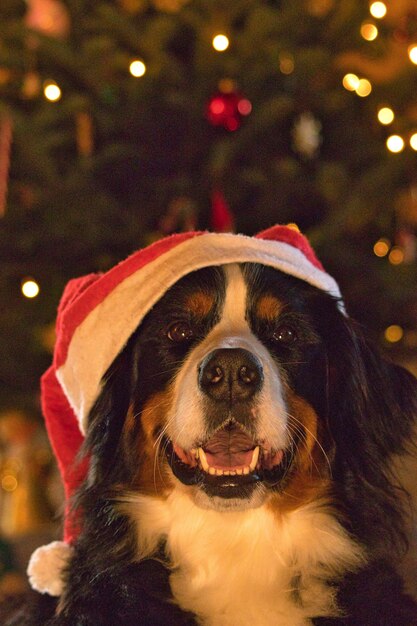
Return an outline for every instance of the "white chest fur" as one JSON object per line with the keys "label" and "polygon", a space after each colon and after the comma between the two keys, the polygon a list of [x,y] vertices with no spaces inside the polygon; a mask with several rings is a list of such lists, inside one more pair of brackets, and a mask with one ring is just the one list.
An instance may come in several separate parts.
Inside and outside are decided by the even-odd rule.
{"label": "white chest fur", "polygon": [[334,579],[359,565],[363,558],[359,548],[330,513],[322,506],[315,504],[306,505],[284,515],[280,515],[265,507],[237,512],[221,512],[200,509],[179,487],[165,500],[140,496],[133,496],[129,502],[130,515],[137,521],[139,556],[143,558],[152,553],[161,538],[166,540],[167,552],[172,562],[171,588],[176,601],[183,609],[193,612],[204,626],[302,626],[311,624],[311,617],[337,614],[333,593],[326,580]]}

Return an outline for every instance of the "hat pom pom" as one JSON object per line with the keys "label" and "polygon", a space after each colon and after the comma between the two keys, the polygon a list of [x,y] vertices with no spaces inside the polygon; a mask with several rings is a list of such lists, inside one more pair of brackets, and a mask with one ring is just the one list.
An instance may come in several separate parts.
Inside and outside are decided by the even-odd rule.
{"label": "hat pom pom", "polygon": [[60,541],[55,541],[45,546],[42,546],[35,550],[30,559],[27,570],[30,584],[33,589],[41,593],[47,593],[52,596],[61,596],[63,589],[63,581],[62,574],[64,569],[68,563],[74,549],[67,543]]}

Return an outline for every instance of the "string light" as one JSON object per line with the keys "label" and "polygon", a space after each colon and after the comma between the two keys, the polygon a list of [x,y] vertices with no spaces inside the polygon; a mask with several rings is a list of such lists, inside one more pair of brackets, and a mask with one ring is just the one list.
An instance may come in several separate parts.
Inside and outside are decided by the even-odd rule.
{"label": "string light", "polygon": [[387,8],[384,2],[378,1],[371,3],[369,11],[374,18],[379,19],[383,18],[386,14],[387,12]]}
{"label": "string light", "polygon": [[405,145],[404,141],[402,137],[398,135],[392,135],[388,137],[386,141],[386,145],[389,151],[393,153],[399,153],[403,150]]}
{"label": "string light", "polygon": [[394,119],[395,115],[392,109],[388,107],[383,107],[378,110],[377,116],[379,122],[384,125],[388,125],[392,123]]}
{"label": "string light", "polygon": [[372,90],[372,86],[369,80],[363,78],[359,80],[359,83],[355,91],[358,96],[362,97],[366,97],[370,94]]}
{"label": "string light", "polygon": [[44,85],[44,90],[43,88],[45,98],[51,102],[55,102],[59,101],[62,95],[62,93],[60,87],[53,81],[47,81]]}
{"label": "string light", "polygon": [[360,32],[362,37],[366,40],[368,41],[372,41],[376,39],[378,35],[378,28],[372,23],[368,22],[364,22],[361,26]]}
{"label": "string light", "polygon": [[416,44],[412,44],[408,49],[408,55],[410,59],[413,64],[417,64],[417,46]]}
{"label": "string light", "polygon": [[22,283],[21,288],[22,294],[27,298],[34,298],[39,294],[40,290],[38,283],[35,280],[31,279],[25,279]]}
{"label": "string light", "polygon": [[389,262],[393,265],[400,265],[404,260],[404,251],[398,246],[393,246],[389,254]]}
{"label": "string light", "polygon": [[137,77],[141,77],[145,74],[146,70],[146,66],[144,62],[138,59],[136,59],[130,63],[129,70],[132,76]]}
{"label": "string light", "polygon": [[417,133],[413,133],[415,134],[411,135],[409,142],[412,149],[416,151],[417,151]]}
{"label": "string light", "polygon": [[213,47],[216,51],[221,52],[225,51],[229,46],[229,40],[227,36],[223,34],[217,34],[217,35],[213,37],[212,43]]}
{"label": "string light", "polygon": [[342,85],[343,83],[344,88],[350,91],[356,91],[359,85],[360,80],[358,76],[352,73],[347,73],[343,78]]}
{"label": "string light", "polygon": [[384,257],[388,254],[390,247],[390,241],[384,238],[380,238],[375,244],[373,248],[374,254],[380,258]]}
{"label": "string light", "polygon": [[395,343],[399,342],[403,338],[404,332],[400,325],[391,325],[385,329],[384,336],[386,340],[390,343]]}

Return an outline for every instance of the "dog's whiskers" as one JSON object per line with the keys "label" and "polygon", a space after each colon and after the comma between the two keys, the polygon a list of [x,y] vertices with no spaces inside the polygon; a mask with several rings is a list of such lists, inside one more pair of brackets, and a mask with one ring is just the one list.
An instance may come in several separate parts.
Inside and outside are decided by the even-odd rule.
{"label": "dog's whiskers", "polygon": [[[290,423],[294,429],[299,429],[299,433],[305,431],[311,436],[323,455],[329,470],[330,476],[331,478],[332,474],[332,469],[330,460],[327,454],[319,440],[313,432],[295,416],[287,412],[287,416],[289,419]],[[316,468],[319,472],[319,470],[314,462],[310,452],[310,457]]]}

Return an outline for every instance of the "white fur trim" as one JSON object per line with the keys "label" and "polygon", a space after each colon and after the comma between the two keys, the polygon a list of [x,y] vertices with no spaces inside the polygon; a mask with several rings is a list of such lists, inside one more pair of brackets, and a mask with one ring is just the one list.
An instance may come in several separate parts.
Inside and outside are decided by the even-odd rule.
{"label": "white fur trim", "polygon": [[81,432],[85,433],[86,418],[99,392],[101,378],[145,315],[175,282],[189,273],[201,268],[231,263],[254,262],[273,267],[301,279],[341,299],[337,283],[330,275],[314,266],[298,248],[283,242],[255,238],[227,233],[207,233],[186,240],[146,265],[117,285],[109,295],[96,307],[87,316],[74,332],[69,348],[66,362],[57,370],[56,374],[73,409],[78,418]]}
{"label": "white fur trim", "polygon": [[63,589],[62,573],[70,558],[72,553],[72,547],[68,544],[61,541],[55,541],[47,545],[42,546],[35,550],[30,559],[27,569],[30,584],[33,589],[41,593],[47,593],[52,596],[61,596]]}

